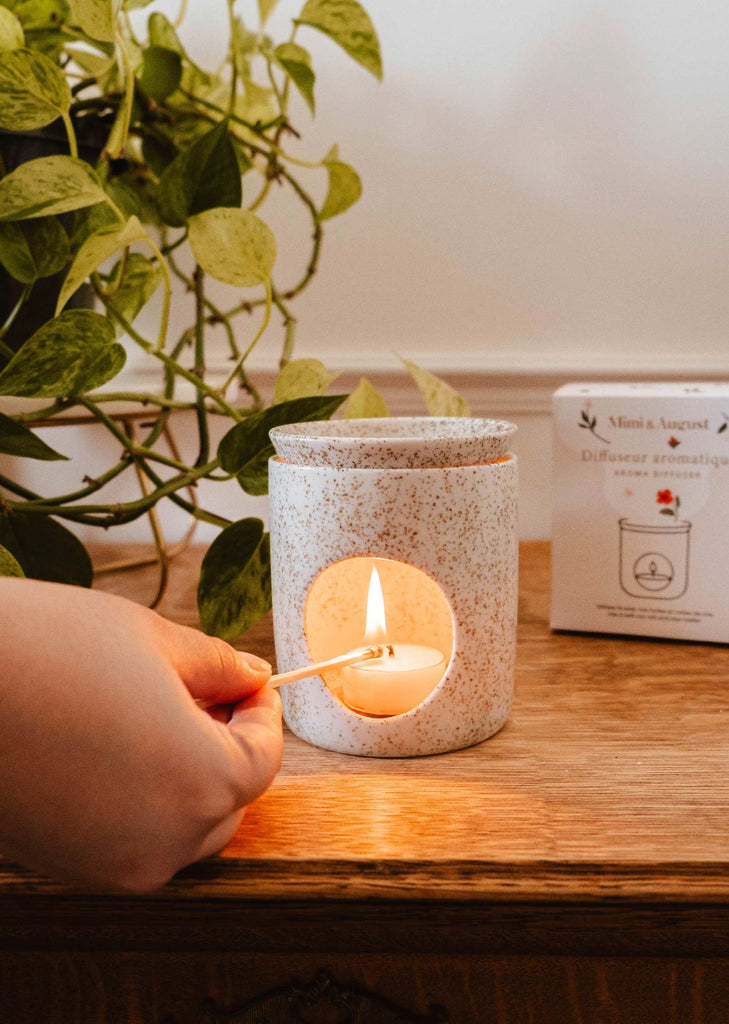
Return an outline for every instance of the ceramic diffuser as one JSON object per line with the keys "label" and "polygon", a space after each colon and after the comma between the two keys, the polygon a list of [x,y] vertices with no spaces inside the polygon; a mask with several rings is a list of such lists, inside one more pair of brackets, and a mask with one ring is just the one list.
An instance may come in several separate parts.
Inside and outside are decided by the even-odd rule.
{"label": "ceramic diffuser", "polygon": [[279,672],[383,642],[382,657],[288,685],[281,690],[286,722],[295,734],[316,745],[345,753],[383,757],[426,755],[469,746],[494,734],[506,722],[512,702],[517,600],[517,459],[506,450],[515,425],[484,419],[422,417],[299,423],[272,429],[271,438],[277,453],[269,465],[274,625]]}

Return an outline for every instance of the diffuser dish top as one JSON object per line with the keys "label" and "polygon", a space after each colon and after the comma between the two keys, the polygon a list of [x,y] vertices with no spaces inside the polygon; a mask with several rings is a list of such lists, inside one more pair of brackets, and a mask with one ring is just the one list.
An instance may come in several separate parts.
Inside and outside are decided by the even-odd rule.
{"label": "diffuser dish top", "polygon": [[275,427],[270,432],[270,437],[279,457],[286,462],[301,465],[338,468],[421,468],[472,465],[496,460],[506,455],[509,441],[516,429],[513,423],[490,419],[451,417],[404,417],[304,422]]}

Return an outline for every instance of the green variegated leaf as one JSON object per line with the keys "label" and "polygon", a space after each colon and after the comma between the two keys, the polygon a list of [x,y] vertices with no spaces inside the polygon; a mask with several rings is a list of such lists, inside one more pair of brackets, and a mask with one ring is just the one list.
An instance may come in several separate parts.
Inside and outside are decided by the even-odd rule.
{"label": "green variegated leaf", "polygon": [[237,480],[242,489],[248,494],[255,496],[263,496],[268,494],[269,486],[268,467],[270,452],[266,451],[261,453],[255,458],[242,470],[237,475]]}
{"label": "green variegated leaf", "polygon": [[25,39],[22,26],[16,15],[4,7],[0,7],[0,51],[6,51],[15,50],[24,47]]}
{"label": "green variegated leaf", "polygon": [[69,111],[71,99],[70,88],[61,70],[47,56],[27,49],[14,49],[0,53],[0,129],[24,131],[44,127]]}
{"label": "green variegated leaf", "polygon": [[42,514],[12,512],[0,513],[0,545],[13,555],[27,577],[88,587],[92,584],[93,572],[90,558],[82,543],[67,529],[54,519]]}
{"label": "green variegated leaf", "polygon": [[185,56],[185,52],[172,24],[162,12],[153,12],[148,19],[148,38],[150,46],[160,47],[176,52],[181,56]]}
{"label": "green variegated leaf", "polygon": [[142,141],[142,152],[143,158],[157,177],[161,176],[177,154],[177,150],[173,142],[165,138],[152,137],[146,136]]}
{"label": "green variegated leaf", "polygon": [[403,358],[402,361],[415,382],[422,395],[430,415],[446,417],[470,416],[470,411],[468,404],[452,386],[448,384],[432,373]]}
{"label": "green variegated leaf", "polygon": [[74,47],[66,46],[66,53],[72,56],[73,60],[86,74],[95,77],[102,88],[109,84],[109,77],[116,65],[115,58]]}
{"label": "green variegated leaf", "polygon": [[83,160],[63,155],[55,155],[27,161],[0,180],[0,221],[28,219],[80,209],[104,201],[105,194],[92,168]]}
{"label": "green variegated leaf", "polygon": [[105,187],[105,191],[119,209],[123,216],[128,220],[132,217],[136,217],[141,220],[142,205],[137,191],[132,184],[136,179],[134,173],[127,172],[107,180]]}
{"label": "green variegated leaf", "polygon": [[339,373],[330,373],[320,360],[310,358],[292,360],[281,370],[275,383],[274,402],[279,403],[305,397],[322,395],[327,389],[340,375]]}
{"label": "green variegated leaf", "polygon": [[66,0],[23,0],[20,2],[3,4],[11,9],[22,25],[27,43],[34,51],[42,53],[56,63],[60,62],[65,35],[59,30],[60,26],[69,23],[70,11]]}
{"label": "green variegated leaf", "polygon": [[0,261],[15,280],[28,284],[45,277],[51,276],[61,270],[68,264],[70,257],[69,239],[61,223],[54,216],[17,222],[9,221],[0,224]]}
{"label": "green variegated leaf", "polygon": [[80,285],[108,259],[118,251],[147,237],[145,229],[134,215],[124,224],[117,223],[103,227],[86,239],[79,250],[68,272],[60,292],[56,308],[56,315],[61,311]]}
{"label": "green variegated leaf", "polygon": [[159,46],[151,46],[144,50],[142,70],[139,80],[139,86],[145,95],[156,102],[162,102],[176,90],[180,84],[182,73],[182,63],[180,55],[172,50]]}
{"label": "green variegated leaf", "polygon": [[211,544],[203,560],[197,595],[201,627],[206,633],[231,641],[244,632],[271,609],[270,561],[270,541],[262,523],[259,519],[249,518],[230,524]]}
{"label": "green variegated leaf", "polygon": [[205,271],[218,280],[239,287],[251,287],[262,284],[269,280],[276,257],[275,239],[269,227],[255,215],[246,210],[227,208],[214,208],[191,217],[189,221],[189,241],[195,258]]}
{"label": "green variegated leaf", "polygon": [[[118,311],[126,322],[132,324],[140,311],[154,293],[162,278],[162,270],[158,264],[138,253],[128,253],[119,287],[109,298],[114,310]],[[117,320],[113,320],[117,336],[123,333],[123,329]],[[117,263],[112,276],[115,278],[121,267]]]}
{"label": "green variegated leaf", "polygon": [[316,28],[330,37],[356,61],[369,71],[378,79],[382,80],[382,62],[378,37],[368,14],[356,0],[307,0],[296,22]]}
{"label": "green variegated leaf", "polygon": [[351,396],[345,408],[344,417],[350,419],[386,417],[390,415],[388,407],[385,401],[373,385],[367,378],[361,377],[357,387]]}
{"label": "green variegated leaf", "polygon": [[114,329],[105,317],[91,310],[76,309],[66,311],[43,325],[24,344],[20,350],[0,373],[0,395],[23,397],[61,397],[82,394],[100,386],[115,376],[123,367],[126,357],[125,349],[114,340]]}
{"label": "green variegated leaf", "polygon": [[33,48],[36,49],[39,36],[46,30],[52,30],[58,35],[60,25],[69,21],[70,17],[70,10],[67,0],[22,0],[8,5],[21,23],[26,37],[31,33],[33,34]]}
{"label": "green variegated leaf", "polygon": [[346,395],[318,396],[300,398],[274,405],[263,411],[249,416],[231,429],[222,439],[218,448],[218,455],[222,468],[229,473],[235,473],[240,484],[249,493],[258,495],[267,493],[268,481],[268,460],[275,452],[268,433],[273,427],[295,422],[329,419],[346,399]]}
{"label": "green variegated leaf", "polygon": [[178,155],[166,168],[160,179],[159,200],[160,213],[164,221],[171,226],[184,226],[189,217],[214,208],[239,208],[242,201],[241,175],[235,150],[229,134],[227,121],[223,121],[193,143],[191,147]]}
{"label": "green variegated leaf", "polygon": [[241,18],[236,18],[233,26],[232,53],[236,71],[242,81],[250,77],[250,60],[257,52],[258,34],[247,29]]}
{"label": "green variegated leaf", "polygon": [[274,51],[274,55],[278,63],[289,76],[304,100],[313,114],[315,113],[315,104],[313,91],[315,76],[311,66],[311,59],[309,53],[302,47],[294,43],[289,42],[279,45]]}
{"label": "green variegated leaf", "polygon": [[263,27],[265,24],[276,5],[279,0],[258,0],[258,6],[261,26]]}
{"label": "green variegated leaf", "polygon": [[145,224],[161,225],[157,207],[159,183],[152,182],[147,174],[136,174],[133,169],[110,180],[106,185],[106,191],[127,219],[132,216],[136,216]]}
{"label": "green variegated leaf", "polygon": [[11,553],[4,547],[0,545],[0,576],[23,578],[25,575],[19,563]]}
{"label": "green variegated leaf", "polygon": [[344,212],[360,198],[362,191],[361,181],[356,171],[349,165],[339,160],[337,147],[334,147],[323,161],[329,175],[329,185],[327,194],[322,208],[318,215],[318,220],[323,221],[329,219]]}
{"label": "green variegated leaf", "polygon": [[116,214],[107,203],[98,204],[76,211],[74,219],[74,225],[70,240],[71,252],[76,253],[85,240],[97,231],[109,225],[117,225],[119,222]]}
{"label": "green variegated leaf", "polygon": [[114,30],[117,14],[117,7],[114,0],[69,0],[73,21],[89,36],[93,39],[105,42],[114,42]]}
{"label": "green variegated leaf", "polygon": [[10,455],[45,461],[65,460],[68,458],[53,449],[22,424],[0,413],[0,453]]}
{"label": "green variegated leaf", "polygon": [[243,143],[233,135],[232,141],[238,165],[238,170],[241,177],[253,168],[253,163],[249,156],[247,151],[244,147]]}

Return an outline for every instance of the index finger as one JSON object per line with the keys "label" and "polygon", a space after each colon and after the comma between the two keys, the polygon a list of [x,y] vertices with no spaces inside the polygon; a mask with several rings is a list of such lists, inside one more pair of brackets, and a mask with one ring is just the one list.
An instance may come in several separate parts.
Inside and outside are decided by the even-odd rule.
{"label": "index finger", "polygon": [[223,640],[205,634],[196,629],[162,620],[166,652],[172,665],[193,697],[207,704],[232,704],[240,701],[265,685],[271,674],[271,664],[255,655],[238,651]]}

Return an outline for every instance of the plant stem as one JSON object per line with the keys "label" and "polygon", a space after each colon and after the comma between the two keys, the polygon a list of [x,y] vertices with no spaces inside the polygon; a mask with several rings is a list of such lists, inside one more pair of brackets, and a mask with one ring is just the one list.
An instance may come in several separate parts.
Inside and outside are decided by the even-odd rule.
{"label": "plant stem", "polygon": [[284,299],[291,300],[305,288],[316,272],[318,264],[323,236],[323,231],[314,202],[301,186],[284,168],[282,172],[283,176],[309,211],[313,225],[312,252],[305,273],[298,283],[285,292],[281,293]]}
{"label": "plant stem", "polygon": [[[294,157],[280,148],[276,143],[265,135],[262,127],[244,120],[231,112],[227,112],[217,105],[194,94],[181,89],[182,94],[191,101],[215,112],[222,118],[227,116],[232,121],[246,128],[258,139],[270,147],[269,151],[258,149],[256,150],[264,156],[271,150],[283,159],[292,164],[307,169],[320,169],[323,165],[323,160],[315,161],[308,161]],[[257,148],[249,143],[253,149]]]}
{"label": "plant stem", "polygon": [[[193,277],[195,292],[195,334],[194,357],[195,361],[194,372],[203,383],[205,370],[205,342],[204,338],[205,320],[204,273],[200,266],[196,265]],[[198,392],[196,403],[196,412],[199,440],[199,453],[194,465],[201,465],[208,461],[210,447],[208,426],[205,405],[205,397],[202,392]]]}
{"label": "plant stem", "polygon": [[17,483],[3,474],[0,474],[0,484],[8,490],[31,501],[42,500],[39,495]]}
{"label": "plant stem", "polygon": [[273,178],[269,176],[265,180],[264,184],[257,198],[246,208],[251,212],[255,212],[262,205],[269,193],[273,183]]}
{"label": "plant stem", "polygon": [[163,304],[157,343],[155,353],[163,352],[168,328],[171,297],[171,281],[168,264],[155,242],[147,231],[146,236],[146,241],[156,258],[162,271],[164,279],[164,291]]}
{"label": "plant stem", "polygon": [[[266,61],[268,77],[282,115],[284,117],[284,105],[283,96],[280,91],[273,72],[273,65],[271,60],[267,56]],[[288,82],[288,76],[286,76],[286,85]]]}
{"label": "plant stem", "polygon": [[75,158],[78,157],[78,150],[75,132],[69,113],[67,111],[61,114],[62,116],[68,139],[70,155]]}
{"label": "plant stem", "polygon": [[[305,272],[297,283],[284,292],[274,289],[274,300],[292,300],[305,289],[317,271],[323,237],[323,230],[313,201],[296,180],[283,168],[282,175],[306,206],[311,216],[313,225],[312,244],[312,251]],[[222,316],[227,318],[236,315],[241,312],[250,312],[264,303],[267,299],[252,299],[244,302],[235,307],[223,312]],[[290,314],[284,313],[287,320]]]}
{"label": "plant stem", "polygon": [[177,16],[173,22],[173,26],[176,30],[181,25],[185,17],[187,9],[187,0],[181,0],[180,8],[179,8]]}
{"label": "plant stem", "polygon": [[117,425],[112,418],[108,415],[95,403],[86,396],[79,396],[79,404],[88,410],[94,417],[97,420],[104,424],[112,435],[120,442],[125,450],[131,453],[128,436]]}
{"label": "plant stem", "polygon": [[99,520],[99,525],[112,525],[131,522],[143,515],[162,498],[170,495],[182,488],[189,486],[219,467],[219,461],[215,459],[205,465],[191,469],[186,473],[181,473],[162,484],[149,494],[137,500],[117,504],[113,506],[91,504],[74,506],[70,508],[59,508],[45,507],[44,513],[62,515],[67,518],[71,515],[105,514],[105,520]]}
{"label": "plant stem", "polygon": [[[211,315],[207,320],[208,324],[221,323],[226,333],[231,353],[234,360],[239,361],[241,355],[229,317],[220,310],[208,297],[204,295],[204,305]],[[250,396],[254,404],[254,411],[260,410],[263,406],[263,400],[258,390],[248,376],[242,363],[237,367],[241,386]],[[173,257],[169,255],[169,263],[174,274],[190,289],[194,289],[194,282],[182,270]]]}
{"label": "plant stem", "polygon": [[284,326],[285,330],[284,339],[284,343],[279,362],[280,370],[292,359],[297,322],[296,318],[291,315],[279,297],[275,296],[274,301],[277,307],[282,313],[284,317]]}
{"label": "plant stem", "polygon": [[[33,282],[26,284],[16,304],[11,311],[2,327],[0,330],[0,340],[2,340],[8,332],[18,315],[24,303],[29,296],[33,286]],[[16,354],[7,345],[3,345],[3,350],[11,353],[9,358],[11,358]]]}
{"label": "plant stem", "polygon": [[160,247],[160,251],[166,256],[169,257],[171,253],[185,242],[188,236],[188,231],[186,227],[185,229],[178,239],[169,245],[165,244]]}
{"label": "plant stem", "polygon": [[165,353],[156,349],[151,343],[142,337],[126,319],[115,308],[112,303],[96,285],[95,291],[104,305],[118,321],[124,330],[143,350],[159,359],[172,374],[182,377],[194,385],[197,390],[201,391],[217,405],[225,413],[238,422],[243,418],[240,411],[235,409],[226,402],[221,393],[210,387],[195,374],[181,366],[176,360]]}
{"label": "plant stem", "polygon": [[266,305],[264,317],[260,327],[244,352],[237,361],[232,371],[222,387],[220,391],[224,394],[229,386],[235,378],[240,369],[267,328],[270,318],[272,306],[272,294],[270,278],[265,282],[266,292]]}
{"label": "plant stem", "polygon": [[[241,355],[230,320],[210,301],[206,299],[206,305],[215,321],[222,324],[227,336],[232,358],[239,361]],[[250,379],[242,362],[239,363],[238,374],[241,385],[253,400],[255,412],[263,408],[263,401],[259,391]]]}
{"label": "plant stem", "polygon": [[[270,140],[262,134],[262,130],[256,125],[246,121],[233,113],[229,114],[223,109],[217,105],[195,94],[183,89],[178,90],[190,101],[218,114],[220,119],[227,117],[233,122],[244,127],[256,137],[269,144]],[[250,143],[248,143],[252,149],[262,155],[267,156],[267,151]],[[210,117],[206,118],[213,123],[219,123],[216,119]],[[176,113],[180,112],[171,105],[167,105]],[[200,116],[206,116],[202,113]]]}
{"label": "plant stem", "polygon": [[[127,402],[136,403],[142,406],[151,405],[166,409],[189,410],[195,407],[193,402],[176,401],[150,393],[120,392],[88,393],[87,398],[99,405],[112,402]],[[58,414],[82,403],[73,398],[62,402],[55,402],[45,407],[29,412],[15,414],[12,418],[24,424],[37,424],[47,420]],[[209,409],[209,412],[218,412],[218,410]]]}
{"label": "plant stem", "polygon": [[[174,492],[167,495],[168,499],[186,511],[195,519],[223,528],[231,524],[231,520],[200,508],[184,498],[178,492]],[[147,465],[143,468],[149,477],[156,486],[162,486],[163,482]]]}
{"label": "plant stem", "polygon": [[109,153],[112,159],[118,158],[122,151],[129,133],[134,95],[134,72],[131,58],[126,40],[120,30],[115,35],[124,71],[124,94],[109,138],[114,143],[110,146]]}
{"label": "plant stem", "polygon": [[89,482],[88,486],[79,490],[50,498],[38,498],[27,502],[25,507],[30,510],[45,511],[45,506],[60,506],[83,498],[102,489],[106,484],[119,475],[132,464],[128,459],[122,459],[103,474]]}
{"label": "plant stem", "polygon": [[229,24],[231,52],[231,76],[230,91],[228,103],[228,116],[234,116],[238,79],[238,73],[236,57],[234,50],[235,45],[236,29],[234,10],[234,4],[235,0],[227,0],[227,7]]}

